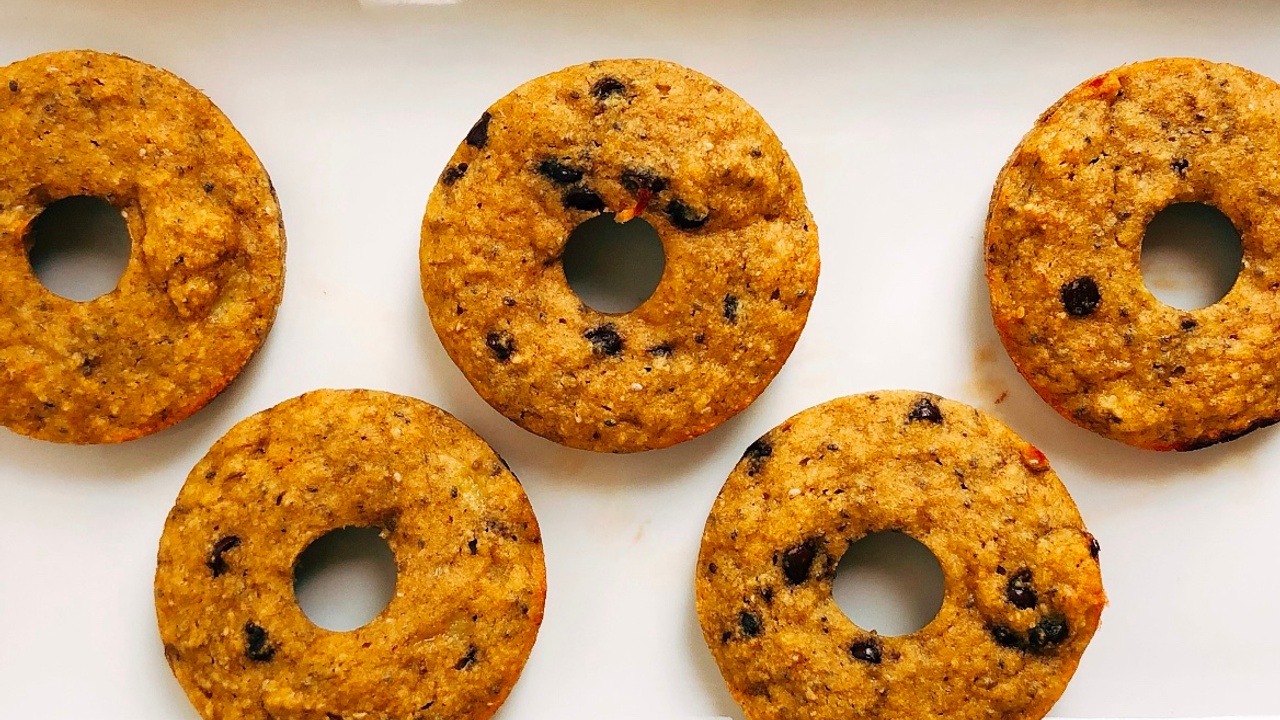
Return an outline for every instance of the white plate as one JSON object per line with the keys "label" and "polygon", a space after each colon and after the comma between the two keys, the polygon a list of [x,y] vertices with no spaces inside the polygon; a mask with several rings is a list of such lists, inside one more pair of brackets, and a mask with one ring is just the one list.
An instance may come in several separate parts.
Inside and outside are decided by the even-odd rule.
{"label": "white plate", "polygon": [[[624,2],[471,0],[449,7],[362,9],[356,1],[4,0],[0,9],[0,63],[51,49],[84,47],[121,52],[170,69],[210,94],[257,149],[279,188],[289,239],[286,297],[265,350],[230,390],[189,421],[155,436],[117,447],[62,447],[0,433],[0,717],[195,719],[165,664],[155,628],[150,587],[161,524],[189,468],[228,427],[253,412],[315,387],[373,387],[422,397],[459,415],[504,454],[524,482],[544,528],[550,587],[545,624],[523,678],[500,718],[740,718],[703,646],[692,608],[691,575],[704,517],[724,478],[748,442],[796,411],[843,394],[897,386],[931,390],[992,410],[1049,455],[1099,539],[1111,607],[1056,713],[1083,717],[1264,714],[1280,711],[1270,685],[1280,673],[1275,549],[1280,546],[1280,434],[1273,430],[1188,455],[1136,451],[1076,429],[1039,401],[1013,370],[991,329],[980,267],[980,233],[990,188],[1002,162],[1041,111],[1077,82],[1119,63],[1163,55],[1200,55],[1280,77],[1280,12],[1267,3],[1013,3],[870,0],[863,2]],[[424,201],[455,145],[485,107],[527,78],[577,62],[609,56],[665,56],[710,74],[748,99],[771,121],[802,173],[821,234],[823,274],[808,328],[781,376],[754,406],[715,432],[674,449],[633,456],[605,456],[564,449],[521,431],[482,403],[441,350],[420,300],[416,254]]]}

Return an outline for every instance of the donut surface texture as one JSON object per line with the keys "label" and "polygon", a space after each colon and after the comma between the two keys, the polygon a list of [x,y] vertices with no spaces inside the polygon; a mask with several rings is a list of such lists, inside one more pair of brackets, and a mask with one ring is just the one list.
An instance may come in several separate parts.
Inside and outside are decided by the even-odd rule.
{"label": "donut surface texture", "polygon": [[[235,378],[265,339],[282,296],[285,241],[279,205],[264,167],[227,118],[200,92],[169,72],[123,57],[85,50],[38,55],[0,70],[0,423],[19,433],[43,439],[71,443],[106,443],[130,440],[174,424],[204,406]],[[104,199],[122,212],[133,244],[127,266],[114,291],[84,303],[66,299],[43,287],[28,261],[29,232],[38,215],[56,200],[89,195]]]}
{"label": "donut surface texture", "polygon": [[[1075,505],[1042,454],[992,417],[965,405],[918,392],[890,391],[840,398],[797,414],[753,443],[730,475],[709,513],[695,575],[697,610],[704,636],[733,696],[750,720],[829,720],[872,717],[893,720],[924,718],[1038,720],[1063,692],[1097,626],[1104,603],[1096,541],[1086,530]],[[852,544],[868,534],[888,531],[905,533],[930,549],[942,569],[945,590],[941,609],[925,627],[908,635],[882,636],[856,625],[840,610],[832,596],[832,580],[841,557]]]}
{"label": "donut surface texture", "polygon": [[[171,669],[196,709],[206,719],[268,720],[274,718],[397,720],[484,720],[498,709],[514,685],[532,648],[543,614],[546,585],[541,537],[534,514],[516,476],[483,440],[449,414],[424,402],[383,392],[320,390],[282,403],[236,424],[192,470],[166,522],[159,549],[155,596],[160,633]],[[395,593],[387,607],[366,626],[347,632],[328,631],[313,624],[294,601],[294,569],[298,556],[316,539],[343,527],[377,527],[393,552],[397,570]]]}
{"label": "donut surface texture", "polygon": [[[1280,419],[1280,85],[1241,67],[1175,57],[1127,65],[1085,81],[1046,111],[1014,152],[995,184],[986,230],[986,270],[995,325],[1014,364],[1042,398],[1066,418],[1089,430],[1137,447],[1160,450],[1190,450],[1230,440]],[[1162,304],[1144,285],[1140,259],[1145,230],[1154,216],[1172,203],[1205,203],[1223,212],[1240,234],[1244,261],[1233,287],[1219,302],[1193,311]]]}
{"label": "donut surface texture", "polygon": [[[748,406],[778,373],[800,335],[816,288],[819,266],[816,226],[806,206],[798,174],[774,133],[756,111],[724,86],[687,68],[657,60],[608,60],[572,67],[527,82],[489,108],[459,146],[429,199],[422,230],[421,263],[424,295],[434,327],[449,355],[487,403],[524,428],[561,444],[598,451],[627,452],[665,447],[702,434]],[[654,294],[631,312],[613,315],[589,308],[568,286],[561,258],[571,232],[582,222],[607,212],[621,221],[636,216],[655,227],[665,250],[665,269]]]}

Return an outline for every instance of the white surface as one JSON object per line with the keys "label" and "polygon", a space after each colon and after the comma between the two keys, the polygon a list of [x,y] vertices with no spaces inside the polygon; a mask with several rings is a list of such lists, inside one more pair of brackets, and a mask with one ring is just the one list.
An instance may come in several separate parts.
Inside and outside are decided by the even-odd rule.
{"label": "white surface", "polygon": [[[1275,547],[1280,546],[1280,434],[1273,430],[1187,456],[1131,450],[1073,427],[1041,403],[1013,371],[990,326],[980,268],[980,228],[995,173],[1039,113],[1078,81],[1122,62],[1175,53],[1228,61],[1280,78],[1280,12],[1270,3],[935,3],[892,0],[853,2],[602,2],[476,0],[453,6],[362,10],[354,0],[175,2],[171,0],[0,0],[0,62],[60,48],[87,47],[124,53],[169,68],[209,93],[257,149],[279,188],[289,239],[287,287],[278,322],[261,355],[225,395],[175,429],[119,447],[60,447],[0,432],[0,718],[195,719],[163,660],[154,624],[150,586],[161,523],[190,466],[237,419],[304,391],[323,386],[383,388],[427,399],[460,416],[504,454],[524,482],[544,527],[550,589],[543,633],[501,719],[739,717],[701,641],[692,609],[691,570],[705,513],[743,447],[794,412],[842,394],[896,386],[928,389],[993,410],[1051,457],[1102,544],[1103,571],[1112,604],[1056,714],[1088,717],[1262,714],[1280,711],[1271,683],[1280,673]],[[754,406],[713,433],[673,449],[636,456],[602,456],[561,448],[516,428],[481,402],[440,349],[420,300],[416,252],[424,200],[455,145],[487,105],[527,78],[576,62],[607,56],[661,56],[707,72],[744,96],[771,122],[798,164],[821,233],[823,273],[808,329],[778,379]]]}

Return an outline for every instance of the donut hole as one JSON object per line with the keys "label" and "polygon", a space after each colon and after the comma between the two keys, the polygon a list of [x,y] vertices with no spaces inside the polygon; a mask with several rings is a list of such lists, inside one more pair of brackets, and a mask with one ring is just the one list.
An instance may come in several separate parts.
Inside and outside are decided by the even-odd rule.
{"label": "donut hole", "polygon": [[127,266],[133,244],[122,212],[103,198],[88,196],[74,196],[61,199],[49,205],[31,223],[25,239],[28,249],[28,259],[35,276],[46,289],[64,298],[81,302],[95,299],[115,289]]}
{"label": "donut hole", "polygon": [[294,567],[294,592],[297,603],[307,617],[317,626],[334,631],[349,631],[365,626],[387,607],[394,595],[397,572],[394,555],[377,527],[345,527],[330,532],[312,542],[299,556]]}
{"label": "donut hole", "polygon": [[1203,203],[1185,202],[1169,205],[1156,214],[1146,228],[1141,250],[1141,269],[1145,287],[1161,302],[1181,310],[1194,310],[1217,303],[1231,290],[1242,268],[1243,250],[1240,235],[1228,217],[1215,207]]}
{"label": "donut hole", "polygon": [[944,596],[944,577],[938,560],[924,544],[901,532],[881,532],[871,534],[853,543],[840,560],[833,583],[833,594],[836,604],[847,617],[860,627],[887,636],[905,635],[916,632],[929,624],[941,609]]}
{"label": "donut hole", "polygon": [[657,230],[642,218],[637,217],[624,223],[617,222],[613,213],[604,213],[579,224],[568,238],[562,257],[564,271],[569,287],[589,308],[606,313],[625,313],[634,310],[652,295],[660,282],[665,266],[665,252]]}

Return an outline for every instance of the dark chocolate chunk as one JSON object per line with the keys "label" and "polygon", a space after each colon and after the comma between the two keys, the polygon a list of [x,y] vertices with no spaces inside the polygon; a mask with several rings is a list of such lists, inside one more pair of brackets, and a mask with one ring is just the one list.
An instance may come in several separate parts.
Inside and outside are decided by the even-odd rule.
{"label": "dark chocolate chunk", "polygon": [[443,185],[450,186],[454,184],[465,175],[469,167],[468,163],[460,163],[446,169],[442,175],[440,180]]}
{"label": "dark chocolate chunk", "polygon": [[1096,537],[1091,534],[1086,533],[1088,541],[1089,554],[1094,560],[1098,559],[1100,552],[1100,545]]}
{"label": "dark chocolate chunk", "polygon": [[695,230],[705,225],[709,218],[709,214],[700,214],[678,199],[673,199],[665,206],[665,212],[672,224],[680,230]]}
{"label": "dark chocolate chunk", "polygon": [[609,323],[592,329],[586,332],[584,336],[592,345],[594,354],[607,356],[617,356],[623,349],[624,343],[613,324]]}
{"label": "dark chocolate chunk", "polygon": [[726,294],[723,300],[723,314],[726,320],[732,324],[736,324],[739,306],[739,299],[730,294]]}
{"label": "dark chocolate chunk", "polygon": [[907,416],[908,422],[927,422],[935,424],[940,424],[944,421],[940,410],[930,397],[920,397],[912,406]]}
{"label": "dark chocolate chunk", "polygon": [[468,550],[471,555],[478,555],[478,540],[474,538],[469,540],[467,544]]}
{"label": "dark chocolate chunk", "polygon": [[1171,169],[1178,173],[1180,175],[1185,176],[1187,170],[1189,166],[1189,160],[1182,158],[1175,160],[1170,164]]}
{"label": "dark chocolate chunk", "polygon": [[1033,575],[1030,569],[1024,568],[1014,573],[1007,581],[1005,594],[1007,599],[1011,604],[1020,609],[1027,609],[1034,608],[1039,600],[1032,584]]}
{"label": "dark chocolate chunk", "polygon": [[80,367],[80,371],[83,377],[90,377],[101,363],[101,357],[86,355],[83,360]]}
{"label": "dark chocolate chunk", "polygon": [[629,191],[634,194],[642,190],[648,190],[654,194],[662,192],[667,186],[667,181],[650,170],[635,170],[629,169],[623,171],[620,178],[621,184]]}
{"label": "dark chocolate chunk", "polygon": [[496,359],[500,362],[508,362],[516,350],[514,339],[506,330],[488,332],[486,339],[486,345],[492,352]]}
{"label": "dark chocolate chunk", "polygon": [[460,671],[469,667],[475,663],[477,658],[478,648],[472,644],[468,649],[464,656],[457,661],[454,666],[454,669]]}
{"label": "dark chocolate chunk", "polygon": [[602,198],[593,191],[583,188],[573,188],[562,194],[562,204],[569,209],[599,213],[604,211],[606,206]]}
{"label": "dark chocolate chunk", "polygon": [[487,111],[482,114],[480,118],[471,129],[466,136],[465,141],[470,146],[481,149],[487,145],[489,124],[492,118],[491,114]]}
{"label": "dark chocolate chunk", "polygon": [[773,449],[771,443],[762,436],[747,447],[742,458],[748,460],[748,475],[753,476],[760,470],[764,462],[772,455]]}
{"label": "dark chocolate chunk", "polygon": [[880,664],[882,660],[882,651],[878,638],[872,637],[871,638],[854,642],[850,647],[850,653],[852,657],[858,660],[872,664]]}
{"label": "dark chocolate chunk", "polygon": [[1093,313],[1100,303],[1101,297],[1096,283],[1092,277],[1082,276],[1064,284],[1060,290],[1060,298],[1063,305],[1068,314],[1074,317],[1084,317]]}
{"label": "dark chocolate chunk", "polygon": [[806,582],[809,578],[811,569],[818,552],[818,543],[816,539],[811,538],[783,552],[781,559],[781,567],[787,583],[794,586]]}
{"label": "dark chocolate chunk", "polygon": [[748,637],[756,637],[760,635],[762,631],[762,621],[760,617],[752,613],[745,611],[740,612],[739,621],[743,634]]}
{"label": "dark chocolate chunk", "polygon": [[1069,633],[1065,619],[1061,616],[1051,616],[1043,619],[1028,632],[1028,646],[1034,651],[1041,651],[1060,644],[1068,638]]}
{"label": "dark chocolate chunk", "polygon": [[9,90],[14,93],[18,92],[20,88],[19,83],[15,80],[9,80],[8,85]]}
{"label": "dark chocolate chunk", "polygon": [[583,177],[583,171],[568,166],[554,159],[549,158],[542,161],[537,168],[537,172],[557,184],[570,185],[579,182]]}
{"label": "dark chocolate chunk", "polygon": [[243,629],[246,640],[246,647],[245,654],[250,659],[257,662],[270,662],[274,657],[277,650],[275,646],[269,643],[268,632],[263,628],[251,621],[245,624]]}
{"label": "dark chocolate chunk", "polygon": [[992,625],[987,628],[995,642],[1003,647],[1015,649],[1021,649],[1023,643],[1022,639],[1018,633],[1007,626],[999,625]]}
{"label": "dark chocolate chunk", "polygon": [[206,564],[212,573],[213,577],[219,577],[227,572],[229,568],[223,554],[240,546],[242,541],[238,536],[230,535],[221,538],[215,542]]}
{"label": "dark chocolate chunk", "polygon": [[598,80],[592,85],[591,92],[594,97],[602,101],[612,95],[623,93],[626,88],[623,82],[616,78],[609,76],[604,76]]}
{"label": "dark chocolate chunk", "polygon": [[673,348],[670,342],[665,342],[648,348],[647,353],[654,357],[670,357],[673,352]]}
{"label": "dark chocolate chunk", "polygon": [[708,564],[707,568],[707,572],[712,575],[716,574],[718,571],[718,566],[713,562]]}

